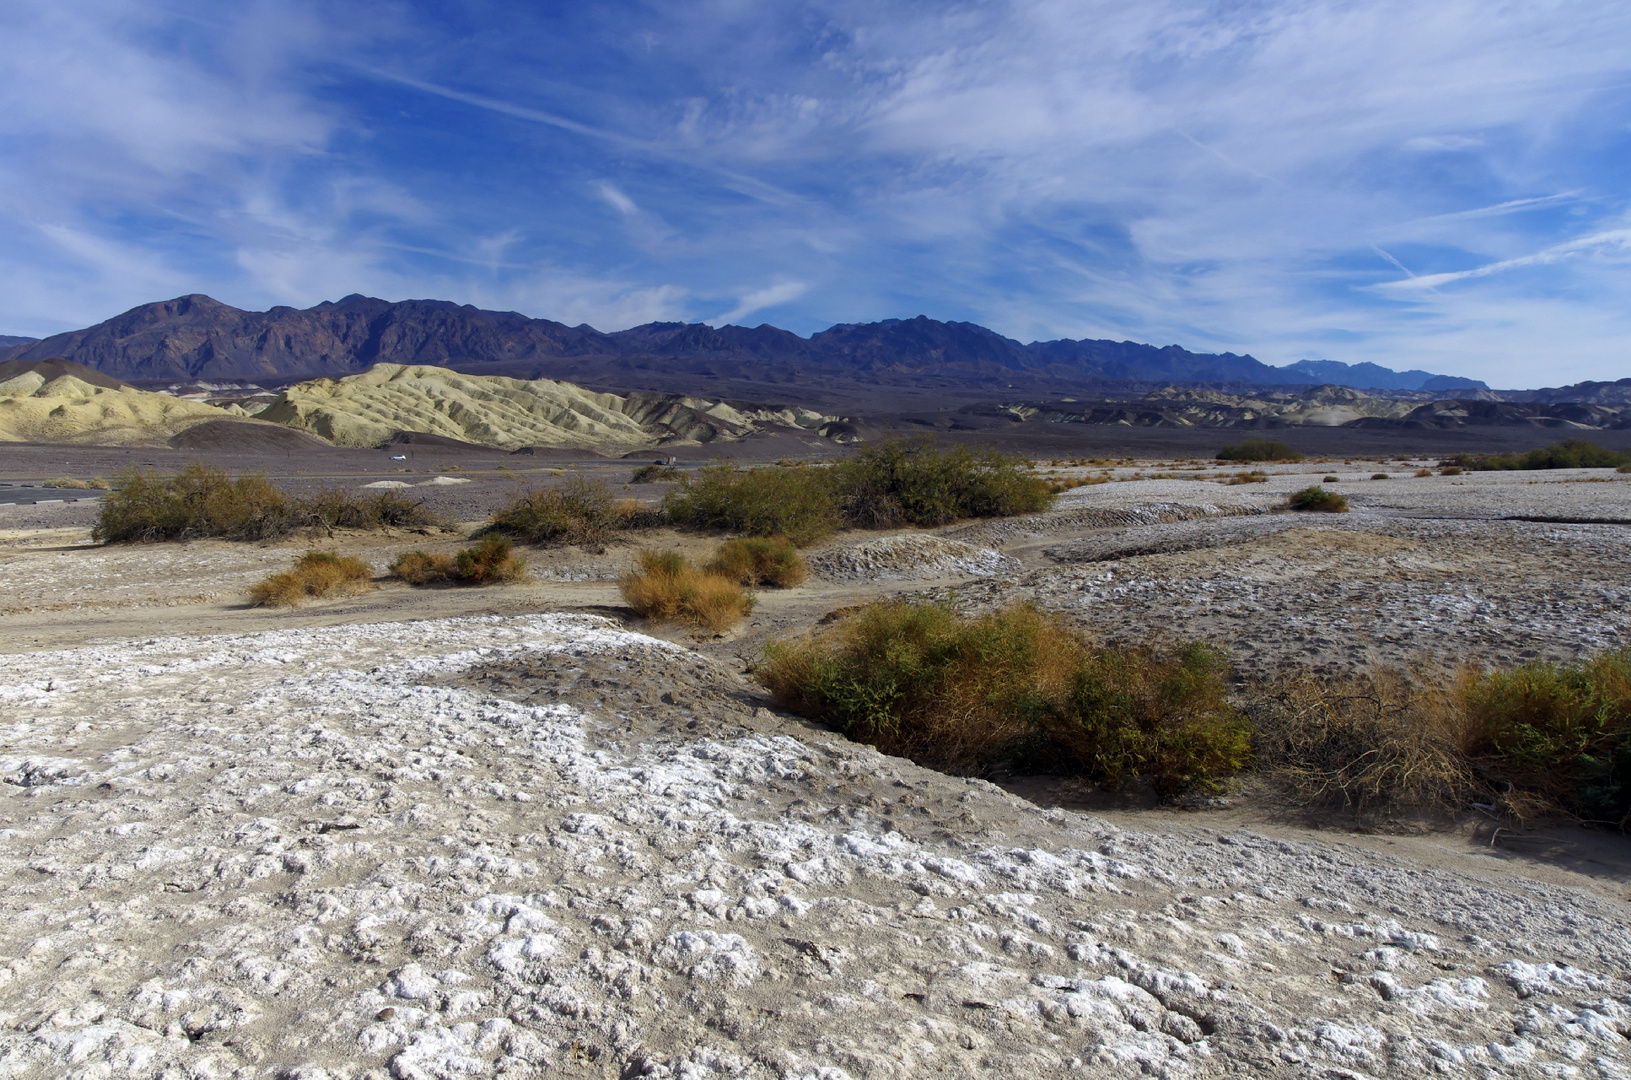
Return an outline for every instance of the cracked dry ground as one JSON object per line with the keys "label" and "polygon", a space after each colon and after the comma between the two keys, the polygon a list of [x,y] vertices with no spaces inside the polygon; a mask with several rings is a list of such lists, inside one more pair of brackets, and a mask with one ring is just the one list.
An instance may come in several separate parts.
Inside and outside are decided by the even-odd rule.
{"label": "cracked dry ground", "polygon": [[0,1072],[17,1077],[464,1077],[499,1076],[839,1078],[942,1076],[1631,1076],[1631,909],[1606,895],[1515,878],[1492,883],[1354,849],[1201,828],[1157,835],[1023,802],[983,783],[934,774],[763,709],[736,675],[699,654],[590,616],[544,615],[309,627],[201,637],[159,637],[0,657],[5,756],[0,762]]}

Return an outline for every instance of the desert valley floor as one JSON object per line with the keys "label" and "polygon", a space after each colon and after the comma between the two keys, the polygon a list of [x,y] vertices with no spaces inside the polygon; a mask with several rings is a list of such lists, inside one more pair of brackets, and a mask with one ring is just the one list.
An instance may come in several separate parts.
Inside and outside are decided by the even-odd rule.
{"label": "desert valley floor", "polygon": [[[889,595],[931,596],[971,612],[1028,600],[1110,640],[1203,638],[1224,648],[1246,677],[1300,665],[1336,672],[1377,664],[1449,672],[1460,664],[1567,658],[1631,642],[1631,476],[1604,470],[1413,476],[1416,463],[1271,466],[1266,483],[1227,485],[1150,462],[1064,494],[1048,514],[923,531],[845,534],[811,550],[807,584],[765,593],[742,629],[706,639],[635,618],[615,587],[633,548],[528,550],[531,583],[480,590],[381,588],[362,596],[283,612],[247,607],[244,590],[312,545],[363,556],[381,573],[398,550],[453,550],[464,533],[342,535],[279,544],[92,545],[93,502],[0,508],[0,1075],[26,1077],[588,1077],[901,1078],[925,1076],[1631,1076],[1631,844],[1621,835],[1562,827],[1496,836],[1475,814],[1433,831],[1359,834],[1287,817],[1245,791],[1184,809],[1158,808],[1035,777],[953,778],[883,755],[771,707],[747,671],[770,638],[805,632],[830,612]],[[1346,516],[1284,513],[1285,494],[1330,474],[1353,506]],[[473,468],[470,482],[424,489],[473,525],[482,492],[514,482]],[[701,551],[712,541],[664,530],[639,542]]]}

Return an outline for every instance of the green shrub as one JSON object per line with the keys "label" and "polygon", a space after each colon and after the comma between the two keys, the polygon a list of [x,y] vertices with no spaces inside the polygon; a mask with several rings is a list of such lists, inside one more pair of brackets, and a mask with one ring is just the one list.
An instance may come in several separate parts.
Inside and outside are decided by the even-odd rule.
{"label": "green shrub", "polygon": [[1385,480],[1390,479],[1389,473],[1381,472],[1372,474],[1371,479],[1374,480]]}
{"label": "green shrub", "polygon": [[467,584],[482,585],[504,582],[519,582],[526,578],[525,561],[513,554],[510,540],[498,535],[483,536],[472,548],[457,551],[455,559],[459,580]]}
{"label": "green shrub", "polygon": [[400,553],[390,568],[392,575],[412,585],[451,583],[474,585],[521,582],[527,580],[525,560],[514,554],[509,540],[498,534],[483,536],[472,548],[460,550],[454,555],[413,551]]}
{"label": "green shrub", "polygon": [[1248,462],[1295,462],[1304,460],[1304,455],[1284,442],[1264,439],[1248,439],[1239,444],[1224,447],[1216,454],[1216,460],[1221,461]]}
{"label": "green shrub", "polygon": [[298,606],[309,598],[319,598],[335,595],[356,595],[373,587],[370,566],[360,559],[331,552],[313,551],[301,556],[292,570],[271,575],[250,589],[250,598],[256,606]]}
{"label": "green shrub", "polygon": [[858,454],[831,467],[832,484],[846,524],[857,528],[936,527],[967,518],[998,517],[1037,512],[1052,506],[1055,497],[1045,480],[1032,474],[1025,458],[989,447],[938,447],[930,438],[896,439],[863,449]]}
{"label": "green shrub", "polygon": [[170,476],[145,473],[135,467],[118,476],[113,491],[103,499],[92,536],[107,543],[141,543],[214,537],[237,540],[262,540],[284,536],[312,520],[298,501],[275,487],[262,475],[231,478],[224,472],[194,461]]}
{"label": "green shrub", "polygon": [[1346,497],[1338,493],[1328,491],[1321,486],[1315,485],[1297,491],[1288,496],[1287,505],[1290,510],[1302,512],[1330,512],[1339,513],[1348,511],[1348,503]]}
{"label": "green shrub", "polygon": [[843,524],[828,470],[804,466],[743,469],[729,462],[705,466],[668,494],[663,504],[674,524],[697,529],[716,529],[765,536],[780,534],[803,546],[836,532]]}
{"label": "green shrub", "polygon": [[1327,475],[1322,478],[1322,483],[1335,483],[1340,482],[1340,478],[1335,475]]}
{"label": "green shrub", "polygon": [[941,448],[928,438],[890,441],[863,449],[852,458],[824,468],[801,465],[743,470],[730,463],[706,466],[666,498],[665,505],[674,523],[694,528],[721,529],[763,536],[781,533],[802,547],[845,527],[870,529],[906,526],[934,527],[965,518],[1002,516],[1039,511],[1052,505],[1054,494],[1044,480],[1031,474],[1026,459],[990,448]]}
{"label": "green shrub", "polygon": [[420,527],[436,523],[436,517],[420,501],[409,499],[395,492],[388,491],[369,496],[358,496],[341,489],[329,489],[303,500],[304,509],[313,516],[317,524],[330,528],[377,529],[394,527],[407,528]]}
{"label": "green shrub", "polygon": [[1478,736],[1471,750],[1487,771],[1501,775],[1506,781],[1540,793],[1587,820],[1613,823],[1624,829],[1631,820],[1631,648],[1596,655],[1585,662],[1568,665],[1535,662],[1513,669],[1484,674],[1469,682],[1465,692],[1467,711]]}
{"label": "green shrub", "polygon": [[677,551],[659,551],[647,549],[638,553],[636,566],[620,581],[620,590],[631,607],[643,617],[660,622],[679,621],[716,631],[727,630],[752,611],[753,598],[735,579],[716,573],[695,568]]}
{"label": "green shrub", "polygon": [[1569,468],[1617,468],[1623,471],[1631,465],[1631,454],[1604,448],[1588,440],[1570,439],[1551,446],[1534,449],[1522,455],[1512,454],[1482,455],[1462,454],[1440,463],[1474,471],[1539,470]]}
{"label": "green shrub", "polygon": [[1152,650],[1113,651],[1093,647],[1060,621],[1023,606],[975,618],[959,618],[944,606],[879,602],[803,641],[771,643],[756,674],[784,707],[820,720],[856,739],[932,767],[965,774],[987,773],[1006,759],[1033,768],[1082,775],[1111,784],[1142,776],[1167,798],[1195,785],[1209,788],[1250,761],[1249,731],[1228,705],[1222,660],[1199,644],[1171,657]]}
{"label": "green shrub", "polygon": [[527,491],[493,513],[481,532],[504,534],[521,541],[537,545],[573,544],[601,549],[616,533],[657,523],[651,513],[642,513],[638,504],[616,501],[607,483],[578,475],[559,486]]}
{"label": "green shrub", "polygon": [[107,543],[134,543],[211,538],[254,541],[280,538],[300,529],[411,527],[436,524],[436,517],[420,503],[390,492],[364,498],[341,490],[327,490],[305,498],[288,495],[259,474],[234,479],[222,471],[194,461],[172,475],[148,474],[134,468],[118,476],[113,490],[103,501],[92,537]]}
{"label": "green shrub", "polygon": [[766,585],[782,588],[794,587],[808,578],[808,567],[788,537],[778,535],[771,537],[748,537],[729,540],[720,545],[711,561],[706,565],[705,570],[734,580],[745,586]]}
{"label": "green shrub", "polygon": [[676,482],[683,479],[684,473],[677,467],[652,463],[639,467],[633,472],[630,483],[637,484],[664,482]]}
{"label": "green shrub", "polygon": [[391,575],[411,585],[424,585],[457,580],[458,566],[454,556],[443,554],[429,554],[422,551],[401,552],[389,567]]}
{"label": "green shrub", "polygon": [[[1463,470],[1459,467],[1455,466],[1441,468],[1440,474],[1444,476],[1457,476],[1462,475]],[[1627,471],[1625,468],[1621,471]]]}

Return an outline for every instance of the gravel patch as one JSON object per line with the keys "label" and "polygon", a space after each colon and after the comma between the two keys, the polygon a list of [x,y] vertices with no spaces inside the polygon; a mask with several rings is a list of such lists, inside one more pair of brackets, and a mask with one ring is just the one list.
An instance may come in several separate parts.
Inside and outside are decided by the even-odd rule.
{"label": "gravel patch", "polygon": [[1524,880],[1483,881],[1349,848],[1198,829],[1150,835],[1059,810],[1043,812],[986,784],[931,773],[766,711],[730,673],[689,651],[589,616],[535,615],[152,639],[1,658],[0,1071],[12,1076],[474,1077],[521,1076],[821,1078],[948,1076],[1417,1076],[1622,1076],[1631,1068],[1631,911],[1624,902]]}

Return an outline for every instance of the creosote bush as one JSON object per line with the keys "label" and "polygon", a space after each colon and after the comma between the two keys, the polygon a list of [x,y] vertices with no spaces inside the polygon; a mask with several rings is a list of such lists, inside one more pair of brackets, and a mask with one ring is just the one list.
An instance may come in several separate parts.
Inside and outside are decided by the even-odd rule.
{"label": "creosote bush", "polygon": [[364,560],[331,552],[313,551],[302,556],[291,570],[271,575],[250,589],[251,601],[258,606],[298,606],[308,599],[340,595],[357,595],[373,587],[370,568]]}
{"label": "creosote bush", "polygon": [[728,462],[704,466],[667,495],[663,504],[674,524],[695,529],[713,529],[758,535],[785,535],[801,547],[829,536],[844,525],[828,469],[807,466],[743,468]]}
{"label": "creosote bush", "polygon": [[222,471],[194,461],[172,475],[150,474],[134,468],[118,476],[111,493],[103,500],[92,537],[106,543],[136,543],[213,538],[254,541],[280,538],[301,529],[416,527],[436,524],[436,517],[421,504],[389,492],[363,498],[340,490],[323,491],[305,498],[287,494],[261,475],[233,478]]}
{"label": "creosote bush", "polygon": [[1295,492],[1288,496],[1287,505],[1292,511],[1307,512],[1324,512],[1341,513],[1349,511],[1346,497],[1338,493],[1328,491],[1320,486],[1314,485]]}
{"label": "creosote bush", "polygon": [[1570,438],[1560,443],[1532,450],[1522,455],[1514,454],[1481,455],[1463,454],[1440,463],[1474,471],[1540,470],[1570,468],[1614,468],[1624,471],[1631,468],[1631,454],[1602,447],[1588,440]]}
{"label": "creosote bush", "polygon": [[794,545],[787,537],[778,535],[770,537],[748,537],[732,539],[721,544],[705,567],[708,572],[721,575],[749,587],[765,585],[781,588],[794,587],[808,578],[808,568]]}
{"label": "creosote bush", "polygon": [[480,538],[472,548],[464,549],[452,555],[414,551],[400,553],[390,568],[391,575],[412,585],[426,585],[444,583],[479,585],[521,582],[527,580],[525,560],[513,553],[510,541],[499,535],[491,534]]}
{"label": "creosote bush", "polygon": [[606,482],[578,475],[558,486],[527,491],[494,512],[481,532],[503,534],[517,540],[538,545],[572,544],[599,549],[617,533],[659,524],[661,515],[644,509],[634,502],[616,500]]}
{"label": "creosote bush", "polygon": [[720,574],[697,569],[680,552],[646,549],[638,552],[636,566],[620,581],[620,591],[631,607],[643,617],[660,622],[682,622],[718,632],[728,629],[750,613],[754,600],[738,581]]}
{"label": "creosote bush", "polygon": [[45,486],[60,489],[93,490],[110,490],[110,485],[107,481],[97,478],[88,481],[76,478],[66,477],[61,477],[48,482]]}
{"label": "creosote bush", "polygon": [[1239,444],[1222,447],[1216,456],[1216,460],[1252,463],[1257,462],[1295,462],[1304,460],[1304,455],[1289,445],[1281,441],[1261,439],[1248,439]]}
{"label": "creosote bush", "polygon": [[1322,483],[1335,483],[1340,482],[1340,478],[1335,475],[1327,475],[1322,478]]}
{"label": "creosote bush", "polygon": [[1372,474],[1371,479],[1373,480],[1385,480],[1390,479],[1390,475],[1384,472],[1379,472]]}
{"label": "creosote bush", "polygon": [[1060,621],[1025,605],[974,618],[960,618],[942,605],[879,602],[805,640],[771,643],[756,674],[784,707],[819,720],[881,750],[955,773],[982,775],[1005,761],[1020,767],[1082,775],[1112,784],[1141,776],[1166,798],[1195,786],[1211,789],[1251,760],[1249,731],[1228,704],[1222,659],[1197,643],[1171,655],[1151,649],[1107,650],[1091,645]]}
{"label": "creosote bush", "polygon": [[1233,474],[1220,482],[1227,486],[1237,486],[1256,483],[1265,483],[1269,480],[1267,474],[1260,470],[1249,470],[1249,471]]}
{"label": "creosote bush", "polygon": [[704,467],[669,494],[664,505],[675,524],[696,528],[727,530],[755,535],[783,534],[802,547],[844,528],[880,529],[907,526],[932,527],[967,518],[1005,516],[1040,511],[1052,505],[1054,495],[1047,482],[1031,473],[1026,459],[990,448],[939,447],[929,438],[893,440],[865,448],[852,457],[824,468],[800,465],[745,469],[726,463]]}

